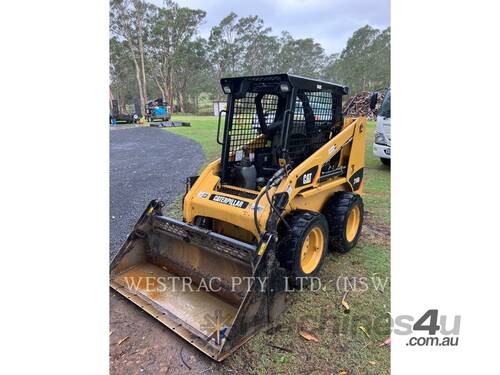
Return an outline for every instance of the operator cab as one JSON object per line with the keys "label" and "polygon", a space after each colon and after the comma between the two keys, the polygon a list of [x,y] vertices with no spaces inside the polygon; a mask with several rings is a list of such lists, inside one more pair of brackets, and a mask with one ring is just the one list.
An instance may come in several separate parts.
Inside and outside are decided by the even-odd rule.
{"label": "operator cab", "polygon": [[342,106],[342,96],[348,93],[347,87],[330,83],[287,74],[271,75],[230,78],[222,78],[221,83],[222,88],[227,97],[227,112],[225,118],[222,146],[221,165],[221,174],[222,184],[256,191],[261,189],[273,174],[286,164],[294,168],[312,154],[340,131],[343,125]]}

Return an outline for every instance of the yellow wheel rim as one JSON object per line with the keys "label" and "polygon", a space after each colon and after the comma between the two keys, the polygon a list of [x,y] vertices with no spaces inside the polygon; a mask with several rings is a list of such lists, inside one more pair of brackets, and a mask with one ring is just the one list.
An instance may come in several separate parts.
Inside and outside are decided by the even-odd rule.
{"label": "yellow wheel rim", "polygon": [[323,232],[319,227],[314,227],[308,234],[304,241],[301,251],[301,267],[304,274],[308,274],[313,272],[318,265],[321,259],[324,248],[325,240]]}
{"label": "yellow wheel rim", "polygon": [[346,238],[349,242],[353,241],[357,234],[359,229],[360,223],[361,214],[359,206],[354,206],[351,211],[348,218],[346,228]]}

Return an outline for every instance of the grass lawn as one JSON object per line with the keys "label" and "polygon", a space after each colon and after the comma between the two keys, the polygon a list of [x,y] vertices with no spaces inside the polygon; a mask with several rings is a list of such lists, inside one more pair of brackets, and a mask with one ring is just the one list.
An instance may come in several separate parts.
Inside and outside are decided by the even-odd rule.
{"label": "grass lawn", "polygon": [[[347,254],[329,254],[320,273],[322,284],[320,290],[296,292],[289,295],[291,301],[289,310],[283,316],[273,334],[261,332],[231,356],[222,364],[217,366],[221,372],[266,374],[270,373],[295,374],[382,374],[390,374],[390,347],[379,345],[390,334],[390,170],[372,155],[375,122],[369,122],[367,128],[366,162],[363,199],[365,204],[365,220],[362,235],[357,247]],[[174,115],[174,120],[190,121],[193,127],[169,128],[165,130],[193,139],[201,144],[205,153],[206,163],[220,156],[220,146],[216,143],[217,119],[213,116]],[[319,342],[307,341],[299,335],[300,330],[315,334]],[[169,214],[179,217],[181,208],[178,200],[170,208]],[[341,305],[342,295],[349,290],[346,300],[350,307],[349,313],[345,313]]]}

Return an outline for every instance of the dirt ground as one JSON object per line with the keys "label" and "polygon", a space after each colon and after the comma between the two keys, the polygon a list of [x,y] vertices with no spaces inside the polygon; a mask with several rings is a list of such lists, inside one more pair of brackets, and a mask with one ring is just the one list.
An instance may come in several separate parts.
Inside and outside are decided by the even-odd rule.
{"label": "dirt ground", "polygon": [[219,373],[218,369],[219,365],[190,345],[167,328],[134,305],[128,302],[118,293],[110,291],[110,374],[115,375],[152,374],[210,374]]}

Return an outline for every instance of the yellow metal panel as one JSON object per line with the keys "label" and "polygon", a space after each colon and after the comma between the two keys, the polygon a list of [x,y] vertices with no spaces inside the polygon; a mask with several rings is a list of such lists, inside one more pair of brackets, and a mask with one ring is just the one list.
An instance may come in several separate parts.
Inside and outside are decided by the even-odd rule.
{"label": "yellow metal panel", "polygon": [[305,210],[317,212],[320,212],[328,199],[336,192],[350,190],[350,187],[345,178],[338,178],[324,183],[314,189],[303,191],[296,196],[292,204],[293,210]]}
{"label": "yellow metal panel", "polygon": [[[365,117],[361,117],[356,119],[355,123],[355,135],[353,139],[349,159],[347,175],[347,179],[349,180],[353,173],[364,167],[365,154],[366,132],[366,126],[367,122]],[[356,192],[361,194],[363,184],[361,184],[359,188]]]}
{"label": "yellow metal panel", "polygon": [[209,164],[203,171],[198,178],[191,188],[187,193],[184,198],[183,207],[183,216],[185,221],[192,224],[195,216],[193,212],[193,199],[203,192],[209,193],[214,190],[215,186],[220,183],[220,179],[217,175],[220,169],[220,159],[217,159]]}
{"label": "yellow metal panel", "polygon": [[[285,177],[278,187],[270,189],[269,193],[270,197],[275,193],[285,192],[289,193],[289,203],[285,209],[286,213],[296,209],[307,209],[313,211],[320,211],[326,201],[335,191],[344,190],[353,190],[347,179],[355,172],[364,166],[364,159],[366,124],[366,118],[346,118],[342,131],[305,160]],[[238,196],[233,197],[249,204],[244,209],[212,201],[208,198],[213,194],[232,196],[230,194],[217,192],[221,180],[217,175],[220,169],[220,159],[209,164],[201,174],[185,197],[184,204],[184,219],[191,224],[196,216],[206,216],[244,229],[258,238],[259,234],[255,227],[253,209],[255,200],[245,198]],[[319,183],[318,179],[323,165],[339,152],[343,152],[342,157],[349,158],[347,177],[335,177],[330,180]],[[264,195],[259,203],[258,218],[261,230],[265,229],[270,210],[269,203]],[[318,168],[311,184],[295,188],[299,177],[316,165]],[[249,191],[245,189],[238,189],[244,191]]]}

